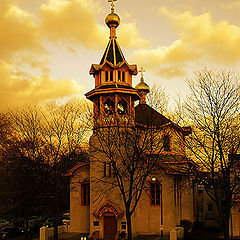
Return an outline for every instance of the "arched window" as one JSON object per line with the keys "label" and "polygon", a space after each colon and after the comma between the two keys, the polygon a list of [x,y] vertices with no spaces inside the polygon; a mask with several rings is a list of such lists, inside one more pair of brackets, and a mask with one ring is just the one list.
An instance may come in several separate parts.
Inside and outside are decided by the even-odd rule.
{"label": "arched window", "polygon": [[170,144],[170,137],[171,136],[167,135],[163,137],[163,147],[164,151],[171,151]]}
{"label": "arched window", "polygon": [[104,102],[104,109],[106,114],[109,115],[113,115],[115,106],[114,102],[110,100],[106,100],[108,101]]}
{"label": "arched window", "polygon": [[118,115],[125,115],[127,112],[127,104],[124,100],[120,100],[118,103],[117,107]]}

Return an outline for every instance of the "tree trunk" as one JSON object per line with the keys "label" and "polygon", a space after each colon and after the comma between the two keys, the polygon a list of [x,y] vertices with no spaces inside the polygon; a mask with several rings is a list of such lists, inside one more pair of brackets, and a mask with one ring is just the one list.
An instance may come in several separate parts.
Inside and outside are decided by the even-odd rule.
{"label": "tree trunk", "polygon": [[26,222],[25,227],[25,239],[28,240],[29,238],[29,223],[28,216],[25,220],[25,224]]}
{"label": "tree trunk", "polygon": [[128,240],[132,240],[132,226],[131,217],[128,210],[127,212],[126,210],[126,214],[127,226],[128,236]]}
{"label": "tree trunk", "polygon": [[54,216],[54,240],[58,240],[58,215],[55,211]]}
{"label": "tree trunk", "polygon": [[229,240],[230,239],[229,236],[229,214],[226,214],[226,218],[224,220],[224,227],[223,225],[224,229],[224,240]]}

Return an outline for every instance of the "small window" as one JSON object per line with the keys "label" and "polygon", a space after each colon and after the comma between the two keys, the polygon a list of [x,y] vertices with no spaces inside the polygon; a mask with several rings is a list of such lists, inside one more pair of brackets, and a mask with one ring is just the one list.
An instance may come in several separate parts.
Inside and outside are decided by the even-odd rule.
{"label": "small window", "polygon": [[163,147],[164,151],[171,151],[170,146],[170,137],[167,135],[163,137]]}
{"label": "small window", "polygon": [[121,73],[123,73],[119,71],[117,72],[118,76],[118,80],[120,83],[121,79]]}
{"label": "small window", "polygon": [[209,202],[208,205],[208,210],[209,212],[213,211],[213,206],[211,202]]}
{"label": "small window", "polygon": [[111,165],[112,164],[108,163],[108,176],[111,177],[112,173]]}
{"label": "small window", "polygon": [[122,82],[125,82],[125,72],[121,72],[122,74]]}
{"label": "small window", "polygon": [[126,222],[121,222],[121,228],[122,230],[126,230]]}
{"label": "small window", "polygon": [[106,167],[106,162],[104,162],[103,165],[103,172],[105,174],[103,174],[105,178],[107,174]]}
{"label": "small window", "polygon": [[110,81],[113,81],[113,71],[110,71]]}
{"label": "small window", "polygon": [[85,183],[81,184],[81,204],[84,206],[89,206],[90,202],[90,185]]}
{"label": "small window", "polygon": [[160,184],[156,182],[152,183],[150,185],[151,202],[151,205],[160,205]]}
{"label": "small window", "polygon": [[93,226],[99,226],[99,221],[93,221]]}
{"label": "small window", "polygon": [[106,70],[105,75],[105,82],[108,82],[109,78],[108,76],[108,72]]}

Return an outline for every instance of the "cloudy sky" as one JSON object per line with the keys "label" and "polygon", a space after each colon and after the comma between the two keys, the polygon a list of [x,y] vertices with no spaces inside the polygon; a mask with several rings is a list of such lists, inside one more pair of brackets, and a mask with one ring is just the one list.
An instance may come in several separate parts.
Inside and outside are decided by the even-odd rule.
{"label": "cloudy sky", "polygon": [[[94,79],[88,73],[92,63],[99,63],[108,41],[109,30],[104,21],[105,17],[110,11],[110,4],[105,0],[0,0],[0,110],[19,106],[37,101],[42,101],[73,96],[81,96],[94,87]],[[232,68],[239,69],[240,55],[240,0],[153,0],[149,1],[137,0],[118,0],[115,4],[115,9],[121,19],[121,23],[117,30],[118,40],[126,58],[130,64],[135,64],[146,69],[145,76],[145,81],[149,83],[160,83],[165,87],[168,94],[174,97],[180,90],[184,95],[186,88],[185,81],[186,77],[191,77],[193,72],[204,66],[210,66],[216,68]],[[140,76],[135,76],[134,85],[139,81]]]}

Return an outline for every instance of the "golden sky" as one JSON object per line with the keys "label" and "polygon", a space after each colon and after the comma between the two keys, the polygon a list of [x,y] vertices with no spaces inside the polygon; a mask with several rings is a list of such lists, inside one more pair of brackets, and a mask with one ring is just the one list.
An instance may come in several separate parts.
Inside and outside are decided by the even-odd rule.
{"label": "golden sky", "polygon": [[[109,30],[103,21],[110,10],[110,4],[105,0],[0,0],[0,110],[4,110],[8,107],[15,107],[34,102],[69,97],[75,95],[81,96],[94,87],[94,79],[88,73],[92,63],[99,63],[109,38]],[[121,23],[117,30],[118,40],[125,56],[130,64],[135,64],[146,69],[145,80],[150,86],[153,82],[160,83],[165,87],[169,95],[174,96],[180,91],[184,94],[186,90],[185,79],[191,76],[193,72],[204,66],[212,66],[216,68],[233,69],[239,70],[240,54],[240,23],[239,18],[240,0],[153,0],[149,1],[137,0],[118,0],[115,4],[115,10],[121,18]],[[134,78],[134,85],[139,81],[140,75]]]}

